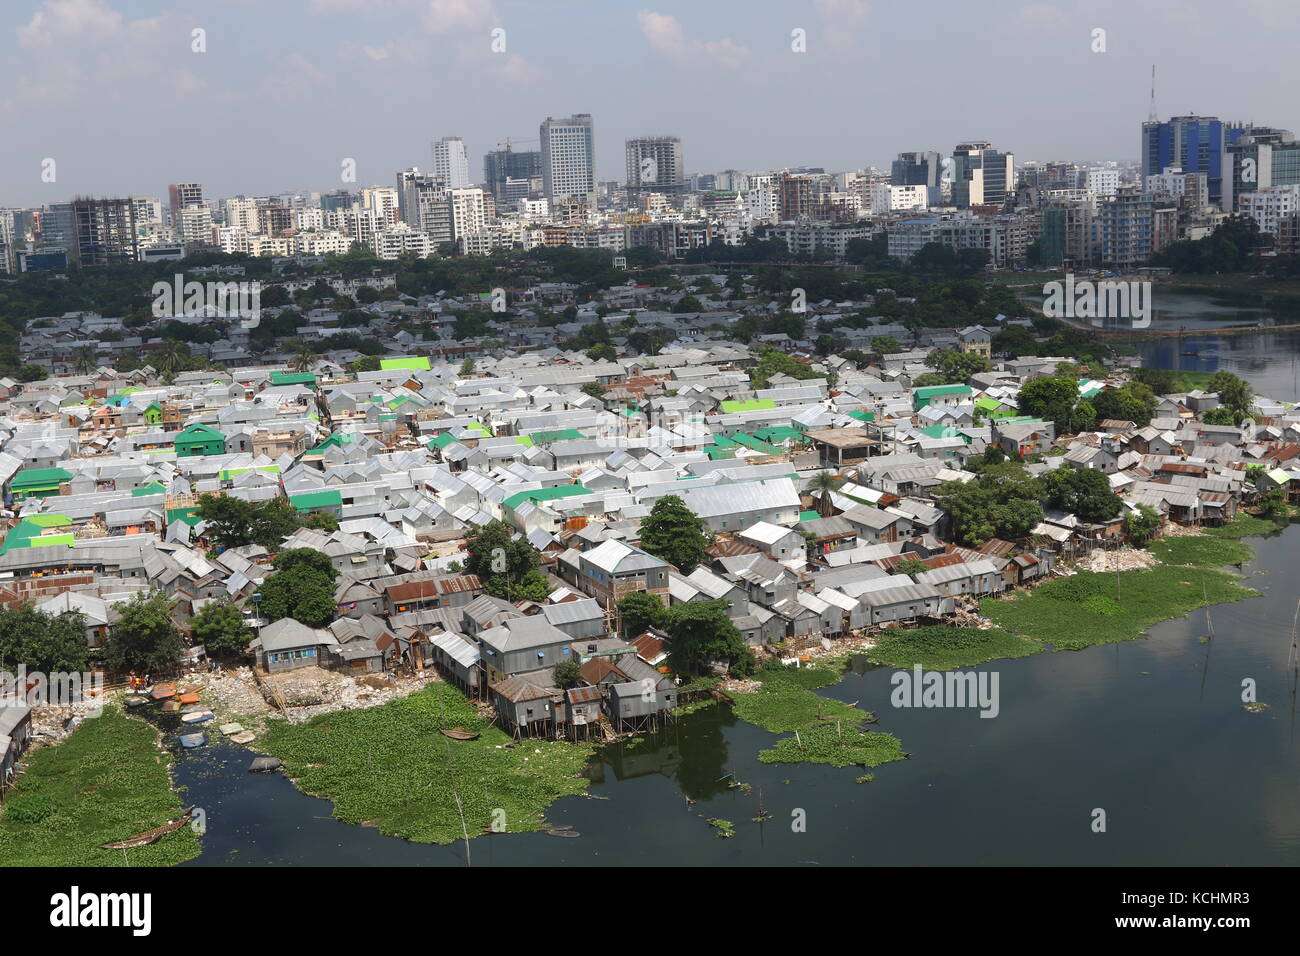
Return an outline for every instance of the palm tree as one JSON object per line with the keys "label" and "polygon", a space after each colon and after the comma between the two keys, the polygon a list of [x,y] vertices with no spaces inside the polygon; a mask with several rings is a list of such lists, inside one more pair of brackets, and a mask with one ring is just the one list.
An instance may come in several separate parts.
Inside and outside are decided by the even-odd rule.
{"label": "palm tree", "polygon": [[189,358],[189,351],[187,346],[174,339],[168,339],[157,352],[152,363],[153,367],[163,376],[173,376],[183,369]]}
{"label": "palm tree", "polygon": [[294,360],[294,366],[297,372],[310,372],[317,361],[317,357],[313,350],[308,346],[304,344],[297,350]]}
{"label": "palm tree", "polygon": [[97,350],[92,346],[83,346],[76,349],[74,353],[72,363],[75,370],[80,373],[88,373],[96,368],[97,364]]}
{"label": "palm tree", "polygon": [[818,513],[820,517],[829,517],[832,509],[831,492],[841,486],[844,480],[835,476],[830,471],[820,471],[811,479],[809,487],[812,492],[819,496]]}

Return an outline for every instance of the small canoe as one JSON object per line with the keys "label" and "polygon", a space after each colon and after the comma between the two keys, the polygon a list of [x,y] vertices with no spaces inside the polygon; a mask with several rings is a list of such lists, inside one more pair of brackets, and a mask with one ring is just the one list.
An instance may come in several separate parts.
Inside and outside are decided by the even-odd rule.
{"label": "small canoe", "polygon": [[473,732],[461,727],[443,729],[440,731],[443,735],[452,739],[469,741],[477,739],[480,735],[478,732]]}
{"label": "small canoe", "polygon": [[126,706],[131,709],[136,709],[147,705],[151,702],[147,698],[135,696],[130,696],[125,699]]}
{"label": "small canoe", "polygon": [[165,713],[177,713],[180,708],[180,704],[174,700],[167,700],[162,705],[162,711]]}
{"label": "small canoe", "polygon": [[162,825],[124,840],[100,845],[100,849],[126,849],[150,845],[156,842],[163,836],[179,829],[189,823],[192,817],[193,809],[188,807],[181,816]]}
{"label": "small canoe", "polygon": [[192,724],[203,723],[211,720],[215,718],[215,714],[210,711],[199,711],[191,713],[182,714],[181,719],[183,723]]}
{"label": "small canoe", "polygon": [[186,749],[192,749],[203,746],[207,743],[206,735],[202,733],[184,734],[179,739],[180,745]]}
{"label": "small canoe", "polygon": [[178,699],[182,705],[187,705],[198,704],[200,701],[200,695],[196,692],[185,692],[180,695]]}
{"label": "small canoe", "polygon": [[200,704],[183,705],[176,701],[179,707],[179,711],[182,715],[192,713],[205,711],[208,709]]}
{"label": "small canoe", "polygon": [[241,733],[245,730],[239,722],[233,722],[220,725],[218,729],[223,735],[230,736]]}
{"label": "small canoe", "polygon": [[246,745],[253,742],[256,735],[251,731],[243,731],[233,735],[229,738],[232,742],[241,745]]}
{"label": "small canoe", "polygon": [[248,768],[249,772],[264,773],[272,772],[278,769],[282,766],[282,761],[278,758],[262,756],[254,759]]}
{"label": "small canoe", "polygon": [[152,690],[149,694],[150,698],[155,701],[171,699],[177,694],[174,686],[166,685],[159,685]]}

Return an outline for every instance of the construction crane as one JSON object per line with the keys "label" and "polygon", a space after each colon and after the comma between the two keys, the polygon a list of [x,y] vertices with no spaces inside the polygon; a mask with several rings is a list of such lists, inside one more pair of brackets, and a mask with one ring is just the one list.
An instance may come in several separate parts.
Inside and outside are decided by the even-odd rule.
{"label": "construction crane", "polygon": [[529,144],[540,143],[540,139],[517,139],[508,136],[504,142],[498,142],[496,146],[498,150],[503,149],[507,152],[511,151],[512,144],[517,143]]}

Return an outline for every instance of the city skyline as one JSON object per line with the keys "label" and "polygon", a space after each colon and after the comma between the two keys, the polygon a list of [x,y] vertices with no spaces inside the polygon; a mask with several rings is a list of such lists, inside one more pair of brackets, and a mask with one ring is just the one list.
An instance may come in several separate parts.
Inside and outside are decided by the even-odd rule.
{"label": "city skyline", "polygon": [[[521,3],[478,0],[314,0],[256,9],[264,28],[253,33],[233,25],[254,8],[242,0],[215,5],[111,0],[45,0],[0,11],[0,47],[12,50],[0,68],[0,119],[16,134],[0,145],[0,206],[30,206],[86,195],[164,195],[168,183],[200,181],[211,196],[261,195],[391,183],[398,170],[428,163],[430,143],[446,135],[464,138],[471,180],[478,181],[483,156],[509,138],[527,151],[543,119],[590,112],[595,122],[595,175],[600,181],[624,179],[624,141],[653,135],[681,137],[689,173],[820,165],[828,170],[883,168],[901,151],[936,150],[948,156],[958,143],[984,139],[1026,160],[1136,161],[1139,123],[1148,116],[1151,64],[1157,67],[1156,110],[1161,117],[1197,112],[1229,121],[1295,127],[1283,83],[1286,29],[1300,23],[1300,12],[1272,0],[1247,2],[1248,17],[1211,23],[1202,4],[985,4],[997,31],[957,4],[943,5],[919,32],[903,11],[852,0],[831,0],[795,5],[756,4],[740,16],[675,3],[598,5],[579,1],[544,13]],[[1228,47],[1245,30],[1255,53],[1250,70],[1207,70],[1179,53],[1209,40]],[[989,94],[962,100],[972,57],[996,40],[1016,39],[1017,61],[991,55],[981,69]],[[338,169],[345,158],[356,161],[356,183],[342,182]],[[116,146],[87,152],[83,142],[95,135]],[[842,93],[861,83],[861,113]],[[42,181],[42,161],[56,160],[55,182]],[[792,52],[794,30],[805,30],[806,53]],[[1053,83],[1019,82],[1037,71],[1051,71]],[[925,77],[913,72],[918,50],[927,50]],[[1105,52],[1094,52],[1096,29],[1104,29]],[[40,67],[58,61],[58,75]]]}

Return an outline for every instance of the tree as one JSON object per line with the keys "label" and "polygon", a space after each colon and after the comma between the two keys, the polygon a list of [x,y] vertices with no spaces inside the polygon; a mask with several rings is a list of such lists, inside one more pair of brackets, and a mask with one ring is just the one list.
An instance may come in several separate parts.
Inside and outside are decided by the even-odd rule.
{"label": "tree", "polygon": [[459,373],[461,377],[469,377],[475,373],[476,363],[472,357],[466,357],[460,366]]}
{"label": "tree", "polygon": [[1206,390],[1217,393],[1221,405],[1229,409],[1239,422],[1249,416],[1249,410],[1253,400],[1253,391],[1248,382],[1231,372],[1218,371],[1211,378]]}
{"label": "tree", "polygon": [[1024,537],[1044,518],[1040,502],[1044,494],[1042,482],[1030,476],[1021,464],[1009,462],[984,467],[976,480],[965,483],[944,481],[933,494],[934,499],[949,517],[953,537],[961,544],[978,546],[995,537],[1013,541]]}
{"label": "tree", "polygon": [[1056,508],[1075,515],[1084,522],[1097,523],[1111,520],[1119,514],[1123,506],[1122,500],[1114,493],[1105,474],[1097,470],[1062,466],[1047,475],[1044,481],[1048,503]]}
{"label": "tree", "polygon": [[1140,503],[1136,511],[1130,511],[1125,517],[1125,530],[1131,542],[1140,547],[1147,543],[1157,535],[1161,525],[1161,518],[1158,512],[1150,506]]}
{"label": "tree", "polygon": [[640,527],[640,544],[643,549],[675,566],[684,574],[688,574],[705,558],[710,539],[700,518],[690,510],[679,496],[667,495],[656,502],[648,516],[642,520]]}
{"label": "tree", "polygon": [[843,479],[837,478],[828,471],[820,471],[809,481],[809,490],[818,500],[818,513],[820,517],[829,517],[834,507],[831,498],[831,492],[843,484]]}
{"label": "tree", "polygon": [[603,399],[606,391],[605,387],[597,382],[590,382],[582,385],[580,389],[583,393],[599,400]]}
{"label": "tree", "polygon": [[698,298],[692,295],[685,295],[674,304],[672,311],[677,314],[696,313],[704,312],[703,306]]}
{"label": "tree", "polygon": [[119,618],[105,645],[105,658],[110,667],[116,671],[169,672],[178,665],[184,646],[180,633],[171,615],[171,602],[161,590],[153,590],[136,595],[130,601],[118,604]]}
{"label": "tree", "polygon": [[730,673],[740,675],[751,673],[754,666],[754,656],[727,613],[727,601],[691,601],[674,605],[666,613],[665,626],[670,638],[669,654],[672,669],[681,674],[696,675],[713,662],[725,663]]}
{"label": "tree", "polygon": [[937,370],[937,374],[943,377],[941,384],[963,384],[973,375],[991,370],[990,361],[978,353],[946,349],[932,351],[926,358],[926,364]]}
{"label": "tree", "polygon": [[1202,416],[1203,423],[1212,425],[1235,426],[1239,424],[1239,419],[1230,408],[1223,406],[1219,406],[1205,412]]}
{"label": "tree", "polygon": [[877,336],[872,338],[872,348],[880,355],[896,354],[904,351],[902,344],[896,338],[889,336]]}
{"label": "tree", "polygon": [[617,358],[617,353],[611,344],[605,343],[599,343],[588,349],[586,353],[587,357],[594,361],[615,361]]}
{"label": "tree", "polygon": [[896,563],[890,570],[889,574],[903,574],[911,576],[924,573],[932,569],[922,560],[911,558],[904,558]]}
{"label": "tree", "polygon": [[207,603],[190,621],[193,638],[203,644],[210,657],[225,657],[243,654],[254,635],[252,630],[247,626],[241,610],[227,598]]}
{"label": "tree", "polygon": [[274,572],[263,581],[258,591],[261,596],[260,611],[265,618],[272,622],[289,616],[309,627],[323,627],[334,619],[337,609],[334,599],[334,581],[337,574],[328,556],[309,548],[299,548],[282,552],[273,561]]}
{"label": "tree", "polygon": [[617,602],[623,630],[628,637],[635,637],[645,632],[652,627],[661,628],[666,610],[662,601],[655,595],[640,591],[631,591]]}
{"label": "tree", "polygon": [[1022,414],[1053,421],[1056,427],[1057,435],[1074,433],[1075,409],[1079,399],[1078,383],[1068,376],[1053,376],[1035,379],[1023,385],[1018,394],[1017,404]]}
{"label": "tree", "polygon": [[488,594],[510,600],[526,599],[538,602],[543,601],[551,590],[548,580],[539,568],[539,560],[536,552],[522,536],[517,537],[511,527],[499,521],[493,521],[467,536],[466,544],[468,555],[465,564],[465,572],[480,577]]}
{"label": "tree", "polygon": [[207,532],[218,545],[225,548],[239,547],[250,543],[259,545],[270,551],[278,550],[284,539],[300,526],[299,516],[287,499],[278,496],[263,502],[252,502],[226,495],[201,494],[196,514],[208,524]]}
{"label": "tree", "polygon": [[1150,423],[1156,404],[1156,397],[1149,387],[1139,382],[1130,382],[1120,388],[1104,390],[1090,400],[1099,420],[1107,419],[1133,422],[1141,428]]}
{"label": "tree", "polygon": [[581,671],[582,666],[581,662],[575,659],[561,661],[555,665],[553,670],[555,685],[561,688],[566,688],[575,686],[582,680]]}
{"label": "tree", "polygon": [[[79,611],[52,615],[36,610],[32,604],[25,603],[15,609],[0,608],[0,668],[15,670],[20,666],[49,674],[57,672],[80,673],[86,669],[89,656],[85,633],[85,618]],[[0,680],[0,693],[5,689]]]}

